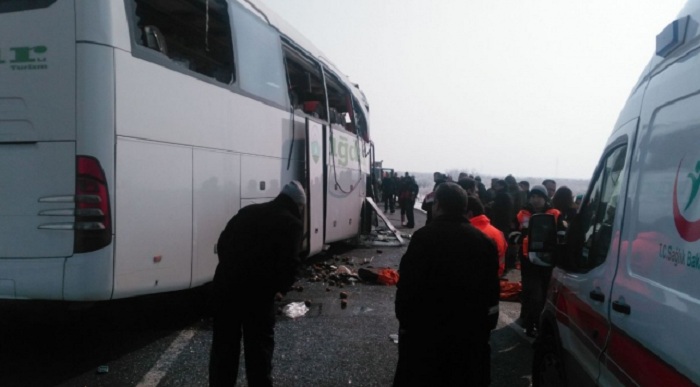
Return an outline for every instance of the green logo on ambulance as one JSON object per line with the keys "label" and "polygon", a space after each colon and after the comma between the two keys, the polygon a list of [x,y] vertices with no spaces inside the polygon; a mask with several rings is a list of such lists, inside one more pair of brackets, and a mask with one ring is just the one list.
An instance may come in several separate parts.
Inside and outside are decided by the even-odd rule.
{"label": "green logo on ambulance", "polygon": [[696,198],[697,194],[700,189],[700,160],[696,162],[695,169],[695,173],[688,173],[687,176],[691,181],[692,186],[691,187],[691,191],[689,199],[684,209],[687,210]]}

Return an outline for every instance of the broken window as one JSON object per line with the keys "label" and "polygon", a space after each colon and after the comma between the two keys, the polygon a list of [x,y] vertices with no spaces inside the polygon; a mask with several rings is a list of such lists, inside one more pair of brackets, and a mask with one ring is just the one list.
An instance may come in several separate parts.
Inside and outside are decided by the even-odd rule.
{"label": "broken window", "polygon": [[227,3],[222,0],[133,0],[137,29],[135,38],[137,43],[161,53],[177,65],[227,84],[234,80],[234,66],[230,24]]}
{"label": "broken window", "polygon": [[314,117],[327,120],[325,94],[323,81],[320,68],[317,64],[290,47],[285,46],[284,51],[288,82],[289,98],[290,104],[294,110],[299,110]]}
{"label": "broken window", "polygon": [[329,120],[331,124],[336,124],[341,125],[347,130],[353,133],[357,133],[356,126],[352,116],[353,108],[352,96],[350,92],[338,78],[328,71],[326,74],[326,82],[328,95],[329,113]]}
{"label": "broken window", "polygon": [[365,141],[369,141],[369,132],[366,118],[362,108],[359,101],[355,98],[353,98],[353,120],[356,131]]}

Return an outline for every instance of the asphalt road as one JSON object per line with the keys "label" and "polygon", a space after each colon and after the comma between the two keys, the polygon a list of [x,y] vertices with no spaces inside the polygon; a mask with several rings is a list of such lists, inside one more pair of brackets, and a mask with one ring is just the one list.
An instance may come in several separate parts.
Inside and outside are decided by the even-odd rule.
{"label": "asphalt road", "polygon": [[[0,304],[0,386],[207,386],[209,349],[211,344],[211,320],[204,306],[206,297],[201,291],[164,295],[96,304],[86,309],[66,311],[53,305]],[[287,294],[278,304],[280,310],[290,302],[307,302],[310,310],[302,317],[290,318],[280,312],[277,323],[273,376],[276,386],[391,386],[397,359],[397,344],[389,337],[399,329],[393,308],[395,287],[362,282],[331,285],[327,282],[310,282],[310,274],[298,281],[300,288]],[[531,342],[513,322],[519,314],[520,304],[502,301],[499,325],[492,333],[492,386],[530,386]],[[397,268],[405,247],[370,247],[356,248],[340,245],[311,260],[319,267],[345,266],[353,271],[366,266]],[[244,372],[241,368],[238,385],[246,387]],[[424,216],[416,211],[416,225],[424,224]],[[400,225],[398,213],[388,215],[394,224]],[[341,304],[341,291],[347,294],[346,307]],[[519,272],[510,272],[510,278],[517,281]],[[406,237],[414,230],[399,229]]]}

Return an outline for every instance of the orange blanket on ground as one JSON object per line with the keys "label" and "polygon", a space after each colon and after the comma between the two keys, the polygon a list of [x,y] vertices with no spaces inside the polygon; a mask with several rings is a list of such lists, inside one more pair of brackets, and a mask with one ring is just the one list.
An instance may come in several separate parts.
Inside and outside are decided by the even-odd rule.
{"label": "orange blanket on ground", "polygon": [[521,282],[509,282],[508,280],[502,279],[500,282],[500,301],[513,301],[520,302],[520,294],[522,290],[522,286]]}

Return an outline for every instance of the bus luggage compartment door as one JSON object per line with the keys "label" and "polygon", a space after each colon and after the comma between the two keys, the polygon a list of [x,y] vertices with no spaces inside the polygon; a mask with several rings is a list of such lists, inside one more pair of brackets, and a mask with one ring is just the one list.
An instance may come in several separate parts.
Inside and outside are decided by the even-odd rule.
{"label": "bus luggage compartment door", "polygon": [[28,144],[0,144],[0,232],[0,258],[68,257],[73,253],[73,218],[75,183],[75,146],[73,142],[41,142]]}

